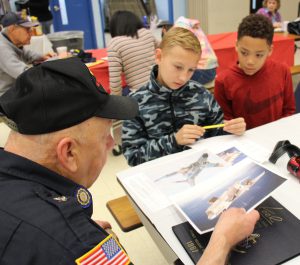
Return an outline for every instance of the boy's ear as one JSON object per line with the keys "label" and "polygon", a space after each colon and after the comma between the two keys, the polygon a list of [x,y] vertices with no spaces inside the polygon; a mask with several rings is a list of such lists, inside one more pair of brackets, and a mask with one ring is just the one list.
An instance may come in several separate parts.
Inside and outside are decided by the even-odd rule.
{"label": "boy's ear", "polygon": [[235,46],[235,50],[238,54],[238,41],[236,41]]}
{"label": "boy's ear", "polygon": [[268,55],[268,56],[272,56],[271,55],[273,51],[273,45],[274,44],[270,45],[270,49]]}
{"label": "boy's ear", "polygon": [[161,60],[162,56],[162,50],[159,48],[158,47],[155,51],[155,60],[156,64],[159,64]]}

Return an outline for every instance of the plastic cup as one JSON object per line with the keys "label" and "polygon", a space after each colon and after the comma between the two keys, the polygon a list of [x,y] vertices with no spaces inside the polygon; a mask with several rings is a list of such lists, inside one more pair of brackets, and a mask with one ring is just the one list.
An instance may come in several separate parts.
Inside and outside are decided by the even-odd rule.
{"label": "plastic cup", "polygon": [[59,57],[62,58],[67,57],[67,47],[65,46],[59,46],[61,47],[57,47],[56,50]]}
{"label": "plastic cup", "polygon": [[283,21],[282,24],[282,29],[285,33],[286,32],[289,30],[287,28],[289,21]]}

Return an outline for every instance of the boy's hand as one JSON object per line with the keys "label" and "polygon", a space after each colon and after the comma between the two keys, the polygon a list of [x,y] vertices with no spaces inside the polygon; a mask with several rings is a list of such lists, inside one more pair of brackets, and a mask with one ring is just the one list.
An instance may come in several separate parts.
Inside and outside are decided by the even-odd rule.
{"label": "boy's hand", "polygon": [[178,145],[185,145],[192,144],[199,138],[204,135],[205,130],[201,126],[186,124],[175,134],[175,138]]}
{"label": "boy's hand", "polygon": [[243,135],[246,129],[246,124],[243,117],[242,119],[241,117],[239,118],[233,119],[228,121],[224,121],[225,125],[223,129],[225,131],[229,133],[237,135]]}

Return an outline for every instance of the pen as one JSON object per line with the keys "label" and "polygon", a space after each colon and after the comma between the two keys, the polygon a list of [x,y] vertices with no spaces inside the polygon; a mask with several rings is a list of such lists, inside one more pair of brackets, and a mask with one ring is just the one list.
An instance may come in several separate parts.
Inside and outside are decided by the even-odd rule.
{"label": "pen", "polygon": [[205,129],[210,129],[223,127],[226,125],[224,124],[214,124],[216,125],[210,125],[202,127]]}

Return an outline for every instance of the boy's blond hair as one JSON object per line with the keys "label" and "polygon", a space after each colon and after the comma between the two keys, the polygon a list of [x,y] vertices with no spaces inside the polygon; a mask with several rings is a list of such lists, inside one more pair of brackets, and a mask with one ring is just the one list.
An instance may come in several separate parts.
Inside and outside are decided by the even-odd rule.
{"label": "boy's blond hair", "polygon": [[176,47],[178,46],[183,48],[184,49],[190,50],[198,54],[202,53],[201,52],[201,47],[198,38],[190,31],[184,28],[177,27],[173,27],[168,31],[164,35],[159,47],[163,50],[167,50],[171,48]]}

